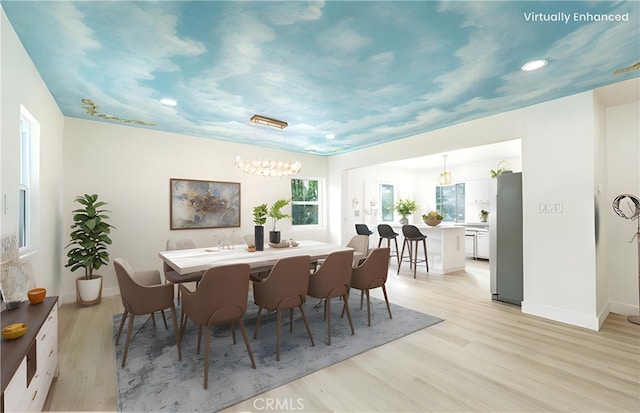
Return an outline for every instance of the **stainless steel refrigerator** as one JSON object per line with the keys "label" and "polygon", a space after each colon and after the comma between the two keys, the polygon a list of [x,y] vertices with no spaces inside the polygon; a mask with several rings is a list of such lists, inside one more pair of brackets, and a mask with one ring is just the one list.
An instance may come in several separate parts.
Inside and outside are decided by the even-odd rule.
{"label": "stainless steel refrigerator", "polygon": [[491,190],[490,209],[490,239],[491,243],[490,270],[491,295],[493,299],[514,304],[521,305],[523,298],[523,228],[522,173],[502,173],[495,181]]}

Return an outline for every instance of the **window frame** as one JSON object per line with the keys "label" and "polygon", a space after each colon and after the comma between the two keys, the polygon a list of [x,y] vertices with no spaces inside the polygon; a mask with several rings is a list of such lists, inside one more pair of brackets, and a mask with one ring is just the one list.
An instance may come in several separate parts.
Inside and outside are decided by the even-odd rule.
{"label": "window frame", "polygon": [[[40,125],[36,118],[21,104],[19,120],[20,157],[19,161],[20,173],[18,187],[18,222],[18,253],[21,258],[35,251],[37,243],[36,221],[38,204],[39,168],[39,155]],[[22,202],[24,193],[24,203]]]}
{"label": "window frame", "polygon": [[[378,221],[385,223],[394,222],[396,217],[395,216],[396,188],[396,184],[389,182],[378,182],[378,210],[379,212]],[[384,186],[388,186],[392,188],[391,192],[392,196],[391,209],[391,219],[385,220],[383,217],[383,194],[382,187]]]}
{"label": "window frame", "polygon": [[[324,220],[323,218],[324,192],[324,180],[319,177],[308,177],[310,176],[303,177],[298,176],[290,178],[290,183],[291,195],[292,216],[291,220],[292,228],[299,229],[322,228]],[[294,201],[293,196],[293,180],[310,181],[317,181],[317,188],[318,192],[317,197],[317,201]],[[318,209],[317,224],[295,224],[293,220],[293,209],[294,205],[315,205]]]}

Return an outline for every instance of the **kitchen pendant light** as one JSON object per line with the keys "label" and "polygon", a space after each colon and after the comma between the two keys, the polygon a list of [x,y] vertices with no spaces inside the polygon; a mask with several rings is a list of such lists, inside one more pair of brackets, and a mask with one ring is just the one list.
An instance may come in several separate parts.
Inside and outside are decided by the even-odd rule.
{"label": "kitchen pendant light", "polygon": [[444,167],[443,172],[440,173],[438,180],[438,184],[442,186],[447,185],[453,184],[453,180],[450,171],[447,171],[446,165],[446,161],[447,155],[443,155],[444,161]]}

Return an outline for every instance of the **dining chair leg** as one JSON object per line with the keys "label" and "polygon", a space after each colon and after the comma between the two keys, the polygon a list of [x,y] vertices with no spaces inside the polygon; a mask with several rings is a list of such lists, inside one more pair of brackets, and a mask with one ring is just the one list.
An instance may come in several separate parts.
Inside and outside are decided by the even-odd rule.
{"label": "dining chair leg", "polygon": [[172,303],[171,307],[172,319],[173,321],[174,333],[176,337],[176,342],[178,353],[178,359],[180,360],[182,359],[181,348],[181,344],[182,338],[179,332],[177,320],[176,310]]}
{"label": "dining chair leg", "polygon": [[205,347],[204,369],[204,389],[208,389],[208,372],[209,362],[210,340],[210,334],[209,325],[206,325],[205,332],[206,336],[205,339],[205,343],[206,349]]}
{"label": "dining chair leg", "polygon": [[368,326],[371,326],[371,317],[370,298],[370,291],[368,288],[366,291],[367,303],[368,321]]}
{"label": "dining chair leg", "polygon": [[235,324],[234,320],[231,320],[230,323],[230,327],[232,336],[233,344],[237,344],[235,330]]}
{"label": "dining chair leg", "polygon": [[128,349],[130,341],[133,328],[134,315],[135,314],[131,313],[129,319],[127,335],[126,337],[125,344],[124,353],[123,351],[122,367],[125,367],[126,360],[128,352]]}
{"label": "dining chair leg", "polygon": [[312,346],[315,346],[314,340],[312,335],[310,327],[305,313],[302,305],[301,305],[297,308],[299,308],[303,319],[304,324],[311,342]]}
{"label": "dining chair leg", "polygon": [[201,344],[202,328],[203,327],[199,325],[198,328],[198,332],[197,349],[197,354],[200,354]]}
{"label": "dining chair leg", "polygon": [[161,313],[163,320],[165,328],[165,329],[169,329],[168,328],[166,317],[164,311],[165,310],[161,310]]}
{"label": "dining chair leg", "polygon": [[289,321],[290,327],[290,332],[293,332],[293,308],[291,308],[289,309],[290,323]]}
{"label": "dining chair leg", "polygon": [[390,306],[386,289],[386,287],[383,283],[382,287],[383,293],[385,300],[390,319],[392,319],[392,316]]}
{"label": "dining chair leg", "polygon": [[361,290],[360,305],[360,310],[362,310],[363,306],[363,300],[364,294],[364,290]]}
{"label": "dining chair leg", "polygon": [[151,317],[154,328],[158,328],[157,327],[154,314],[156,314],[152,312],[150,317]]}
{"label": "dining chair leg", "polygon": [[279,361],[280,359],[281,336],[281,310],[276,310],[276,316],[277,320],[276,327],[277,332],[276,345],[276,361]]}
{"label": "dining chair leg", "polygon": [[244,324],[242,317],[238,319],[238,323],[242,334],[245,345],[251,361],[252,368],[256,369],[256,366],[253,353],[250,345],[249,341]]}
{"label": "dining chair leg", "polygon": [[328,345],[331,345],[331,302],[330,298],[327,298],[327,320],[328,340]]}
{"label": "dining chair leg", "polygon": [[259,308],[256,320],[256,324],[254,332],[254,340],[257,339],[258,332],[261,318],[262,308],[263,307],[259,307]]}
{"label": "dining chair leg", "polygon": [[343,296],[344,305],[343,303],[343,313],[346,311],[347,316],[351,330],[353,336],[355,333],[354,329],[350,312],[350,309],[348,303],[348,293]]}
{"label": "dining chair leg", "polygon": [[129,314],[127,310],[124,310],[122,316],[119,328],[117,334],[115,345],[117,346],[118,345],[122,330],[125,323],[126,319],[128,315]]}

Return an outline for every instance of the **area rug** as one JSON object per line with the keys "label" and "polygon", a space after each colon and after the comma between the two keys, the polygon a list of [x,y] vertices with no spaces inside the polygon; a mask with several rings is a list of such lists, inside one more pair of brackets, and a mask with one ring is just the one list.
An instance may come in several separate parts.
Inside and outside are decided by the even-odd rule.
{"label": "area rug", "polygon": [[[126,328],[115,351],[118,410],[124,412],[161,411],[184,412],[210,412],[217,411],[374,348],[443,321],[439,318],[391,304],[393,319],[389,319],[384,301],[372,297],[372,326],[367,326],[366,299],[363,309],[359,309],[360,294],[352,294],[349,300],[355,332],[352,336],[346,317],[340,319],[341,303],[337,298],[332,301],[332,346],[327,345],[327,325],[323,318],[323,309],[319,300],[308,298],[305,310],[316,345],[312,347],[299,312],[295,309],[293,333],[289,332],[288,312],[283,315],[281,358],[279,362],[275,360],[276,315],[263,313],[258,339],[253,339],[257,307],[250,301],[245,321],[257,368],[253,370],[240,333],[237,328],[237,344],[233,345],[230,328],[226,327],[214,327],[211,343],[209,379],[209,389],[203,389],[204,351],[196,355],[197,328],[193,322],[189,322],[182,343],[182,361],[178,361],[176,345],[170,315],[167,311],[169,329],[165,330],[161,317],[156,315],[156,328],[147,316],[135,317],[134,330],[125,367],[121,367]],[[113,337],[114,343],[121,316],[113,316]]]}

